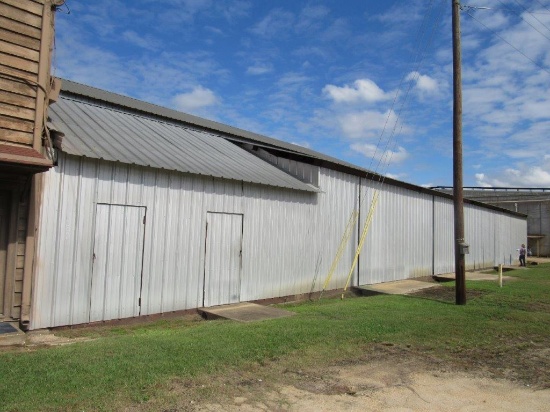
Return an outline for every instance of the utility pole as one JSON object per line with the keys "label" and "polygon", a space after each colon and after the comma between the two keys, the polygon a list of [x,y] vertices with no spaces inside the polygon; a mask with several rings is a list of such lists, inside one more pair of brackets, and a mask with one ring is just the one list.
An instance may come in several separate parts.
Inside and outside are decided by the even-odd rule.
{"label": "utility pole", "polygon": [[468,247],[464,240],[463,184],[462,157],[462,102],[461,69],[460,21],[460,0],[452,0],[452,33],[453,55],[453,181],[454,215],[455,253],[455,279],[456,305],[466,305],[465,272],[465,253],[468,253]]}

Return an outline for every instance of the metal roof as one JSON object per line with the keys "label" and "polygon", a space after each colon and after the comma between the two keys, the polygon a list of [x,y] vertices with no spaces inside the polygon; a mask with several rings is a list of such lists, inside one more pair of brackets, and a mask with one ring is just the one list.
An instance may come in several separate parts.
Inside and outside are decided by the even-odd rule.
{"label": "metal roof", "polygon": [[[212,136],[231,145],[230,141],[245,142],[310,159],[312,163],[320,164],[329,168],[374,180],[382,181],[387,184],[408,189],[420,193],[424,193],[443,198],[453,199],[453,195],[441,191],[423,187],[380,175],[372,171],[310,149],[216,122],[173,110],[125,96],[88,86],[61,78],[61,100],[66,102],[72,99],[83,102],[87,101],[90,106],[102,105],[110,108],[115,111],[122,111],[128,116],[142,117],[160,123],[164,121],[174,127],[187,130],[203,136]],[[209,175],[236,179],[245,181],[310,191],[320,191],[316,187],[302,182],[262,160],[259,165],[255,156],[234,145],[233,149],[246,154],[250,160],[259,170],[263,171],[262,175],[246,174],[253,177],[249,180],[242,177],[229,177],[227,172],[220,175],[209,173]],[[484,203],[468,199],[463,200],[468,203],[518,216],[524,215]],[[292,185],[271,183],[279,177],[293,181]],[[273,170],[272,178],[265,180],[260,177]],[[55,111],[55,106],[63,103],[59,102],[51,106],[51,111]],[[214,159],[211,155],[207,159],[209,164]],[[136,164],[149,165],[148,163],[136,162]]]}
{"label": "metal roof", "polygon": [[214,133],[195,129],[113,107],[62,95],[57,102],[50,106],[50,117],[56,128],[65,135],[62,140],[62,151],[69,154],[190,173],[313,192],[318,192],[318,189],[299,180]]}
{"label": "metal roof", "polygon": [[82,96],[139,111],[148,114],[162,117],[184,123],[192,127],[221,133],[227,139],[243,142],[249,142],[261,146],[288,152],[346,167],[363,173],[373,174],[373,172],[344,161],[304,147],[255,133],[242,129],[167,108],[125,96],[78,83],[61,78],[61,89],[63,94],[73,94],[77,96]]}

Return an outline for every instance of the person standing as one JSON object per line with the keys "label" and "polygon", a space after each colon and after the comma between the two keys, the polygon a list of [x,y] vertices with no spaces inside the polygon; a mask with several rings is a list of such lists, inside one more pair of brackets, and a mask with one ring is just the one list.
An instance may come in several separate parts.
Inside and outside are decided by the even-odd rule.
{"label": "person standing", "polygon": [[519,250],[519,254],[520,266],[526,266],[525,256],[526,254],[526,249],[525,244],[522,244]]}

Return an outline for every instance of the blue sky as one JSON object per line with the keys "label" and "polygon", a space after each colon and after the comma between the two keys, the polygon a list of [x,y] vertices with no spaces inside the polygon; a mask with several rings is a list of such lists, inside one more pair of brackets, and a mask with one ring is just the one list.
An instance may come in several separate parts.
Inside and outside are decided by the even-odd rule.
{"label": "blue sky", "polygon": [[[404,181],[425,186],[452,185],[452,65],[450,0],[365,1],[299,0],[69,0],[56,16],[56,42],[53,66],[54,75],[308,147]],[[550,0],[468,0],[462,14],[464,186],[487,186],[550,187]]]}

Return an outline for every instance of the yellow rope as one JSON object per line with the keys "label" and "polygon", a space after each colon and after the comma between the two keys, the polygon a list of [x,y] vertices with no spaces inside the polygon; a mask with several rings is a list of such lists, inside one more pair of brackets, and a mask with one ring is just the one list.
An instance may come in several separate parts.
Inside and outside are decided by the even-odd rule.
{"label": "yellow rope", "polygon": [[320,300],[329,283],[340,260],[349,239],[350,238],[358,218],[359,214],[357,210],[353,210],[348,221],[344,234],[341,239],[340,245],[334,258],[323,286],[323,288],[319,298]]}
{"label": "yellow rope", "polygon": [[347,278],[346,284],[343,291],[341,298],[343,299],[349,284],[360,254],[370,225],[371,224],[374,213],[378,201],[379,193],[377,189],[374,194],[370,209],[366,219],[362,234],[356,251],[352,265]]}

